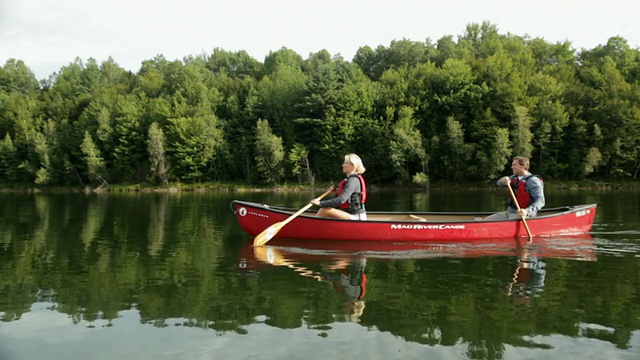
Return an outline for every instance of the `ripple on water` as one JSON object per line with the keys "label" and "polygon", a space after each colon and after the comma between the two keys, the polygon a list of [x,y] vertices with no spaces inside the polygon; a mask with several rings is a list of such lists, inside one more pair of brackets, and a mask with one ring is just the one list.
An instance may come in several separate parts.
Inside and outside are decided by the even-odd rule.
{"label": "ripple on water", "polygon": [[609,236],[608,238],[598,237],[594,238],[594,242],[596,246],[596,251],[598,255],[602,255],[625,256],[633,253],[636,256],[640,256],[640,240],[635,237],[628,237],[629,233],[624,234],[618,233],[615,235],[626,235],[628,236],[614,237]]}

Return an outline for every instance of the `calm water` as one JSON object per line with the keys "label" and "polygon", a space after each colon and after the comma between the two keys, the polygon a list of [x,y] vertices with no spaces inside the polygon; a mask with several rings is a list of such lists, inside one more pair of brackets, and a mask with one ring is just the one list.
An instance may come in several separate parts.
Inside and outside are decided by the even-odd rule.
{"label": "calm water", "polygon": [[[599,206],[592,236],[537,241],[527,246],[508,241],[452,246],[444,244],[383,249],[368,248],[346,251],[338,246],[272,243],[257,253],[247,244],[248,236],[241,231],[229,206],[234,198],[300,208],[313,196],[311,192],[122,194],[0,194],[0,359],[355,359],[640,359],[640,191],[566,191],[547,191],[548,206],[598,202]],[[373,192],[368,205],[368,210],[493,211],[502,209],[505,195],[494,190],[477,191]]]}

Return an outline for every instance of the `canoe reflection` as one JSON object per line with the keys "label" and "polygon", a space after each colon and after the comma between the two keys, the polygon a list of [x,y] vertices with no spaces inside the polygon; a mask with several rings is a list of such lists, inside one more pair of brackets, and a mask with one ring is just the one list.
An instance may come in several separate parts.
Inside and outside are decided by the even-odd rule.
{"label": "canoe reflection", "polygon": [[595,250],[592,237],[588,234],[587,235],[540,238],[536,238],[530,243],[523,239],[510,238],[504,239],[477,240],[464,243],[440,243],[436,242],[426,243],[408,243],[357,241],[338,241],[328,240],[324,241],[312,240],[276,239],[261,247],[252,247],[252,240],[247,241],[241,251],[240,257],[246,264],[242,265],[241,269],[261,268],[270,265],[277,265],[273,261],[283,261],[289,263],[312,261],[320,261],[324,259],[348,259],[355,258],[378,259],[397,259],[462,258],[494,256],[519,256],[546,258],[561,258],[577,260],[595,260]]}
{"label": "canoe reflection", "polygon": [[[535,238],[530,244],[524,239],[513,239],[477,241],[461,244],[368,242],[360,241],[348,241],[273,240],[264,246],[254,247],[251,239],[242,248],[238,263],[238,270],[245,272],[256,272],[276,266],[289,268],[300,275],[331,284],[345,299],[345,321],[359,321],[365,308],[365,299],[367,280],[365,270],[368,260],[435,259],[439,258],[506,257],[513,259],[513,279],[504,278],[507,296],[512,296],[516,302],[526,303],[530,297],[538,296],[543,290],[546,273],[546,265],[542,258],[558,258],[595,261],[595,249],[591,235],[581,235],[576,237]],[[313,270],[306,266],[318,267],[318,262],[320,270]]]}

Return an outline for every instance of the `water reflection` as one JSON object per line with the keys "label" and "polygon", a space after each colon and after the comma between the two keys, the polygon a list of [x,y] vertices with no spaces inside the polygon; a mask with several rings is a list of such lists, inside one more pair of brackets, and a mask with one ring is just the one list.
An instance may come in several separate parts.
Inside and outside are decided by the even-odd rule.
{"label": "water reflection", "polygon": [[[269,242],[265,254],[256,254],[229,210],[228,205],[234,194],[107,194],[103,195],[66,194],[0,194],[2,217],[0,224],[0,359],[40,359],[43,352],[64,359],[97,358],[91,353],[101,346],[129,350],[122,358],[163,358],[162,351],[205,349],[215,343],[214,358],[256,358],[274,343],[283,344],[279,358],[294,358],[305,352],[313,358],[354,357],[367,350],[381,358],[419,358],[426,351],[453,353],[472,358],[514,358],[514,351],[525,358],[556,357],[593,354],[600,359],[636,353],[640,345],[638,256],[639,252],[637,196],[612,197],[609,206],[603,206],[594,228],[597,238],[562,238],[536,239],[530,244],[520,244],[513,239],[457,244],[421,244],[283,241]],[[350,336],[356,340],[341,348],[341,340]],[[256,356],[245,355],[253,343]],[[191,340],[199,336],[203,342],[194,345]],[[429,198],[457,196],[429,194]],[[24,356],[31,348],[38,356]],[[259,194],[255,197],[278,197],[272,194]],[[298,199],[282,198],[287,205]],[[136,347],[141,343],[154,344],[145,348]],[[468,201],[469,196],[460,196],[460,201]],[[552,348],[553,352],[535,351]],[[105,328],[112,337],[105,338]]]}
{"label": "water reflection", "polygon": [[503,283],[506,295],[512,298],[516,304],[528,304],[531,298],[541,296],[545,287],[547,267],[544,258],[596,261],[593,239],[588,234],[574,237],[536,239],[530,243],[523,239],[510,239],[477,241],[461,244],[439,243],[394,243],[390,242],[275,240],[264,246],[254,247],[252,241],[248,241],[241,250],[238,262],[238,268],[241,273],[252,273],[259,276],[260,272],[276,267],[287,267],[300,276],[311,278],[319,282],[330,283],[344,298],[344,320],[350,322],[360,322],[366,306],[365,299],[368,283],[366,271],[368,260],[389,262],[407,260],[429,259],[436,260],[465,258],[502,257],[512,266],[511,275],[496,280]]}
{"label": "water reflection", "polygon": [[365,307],[364,297],[366,293],[366,286],[367,278],[365,272],[366,262],[366,258],[360,257],[355,257],[351,259],[341,259],[331,264],[325,264],[322,268],[322,273],[325,280],[331,282],[335,289],[346,298],[344,307],[345,320],[349,322],[359,322]]}
{"label": "water reflection", "polygon": [[546,268],[546,263],[538,256],[530,254],[528,247],[522,247],[518,249],[517,264],[515,268],[513,278],[507,288],[507,296],[513,296],[517,303],[523,304],[528,303],[531,297],[539,297],[543,291],[545,286]]}
{"label": "water reflection", "polygon": [[253,247],[252,240],[247,241],[244,245],[240,255],[240,263],[247,263],[239,268],[264,267],[264,264],[277,265],[279,261],[289,265],[296,262],[313,261],[319,261],[338,258],[342,259],[365,258],[396,260],[409,259],[464,258],[494,256],[512,256],[517,258],[522,262],[521,267],[530,266],[523,263],[534,261],[538,258],[547,257],[591,261],[596,259],[595,247],[591,235],[584,234],[577,236],[571,236],[540,238],[536,238],[531,242],[521,239],[510,238],[502,239],[475,240],[461,243],[439,242],[422,243],[400,242],[336,241],[331,240],[321,241],[316,241],[289,239],[276,239],[261,247]]}
{"label": "water reflection", "polygon": [[365,271],[367,259],[356,254],[352,256],[332,255],[321,255],[308,254],[307,261],[320,263],[319,270],[314,270],[301,264],[290,254],[285,251],[273,246],[267,246],[253,247],[251,241],[244,247],[238,263],[239,269],[243,272],[262,268],[266,265],[271,266],[283,266],[291,269],[301,276],[308,277],[318,281],[330,284],[344,299],[344,320],[350,322],[359,322],[365,307],[364,297],[366,293],[367,276]]}

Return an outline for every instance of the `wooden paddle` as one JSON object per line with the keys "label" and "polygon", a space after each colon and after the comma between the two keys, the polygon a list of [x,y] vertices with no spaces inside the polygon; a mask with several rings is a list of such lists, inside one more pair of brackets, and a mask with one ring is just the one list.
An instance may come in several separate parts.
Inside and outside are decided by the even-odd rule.
{"label": "wooden paddle", "polygon": [[[521,209],[518,202],[516,197],[510,184],[508,184],[507,187],[514,202],[516,207],[517,211],[520,211]],[[529,236],[529,241],[532,241],[532,234],[528,225],[526,221],[525,216],[521,215],[521,218],[524,225]]]}
{"label": "wooden paddle", "polygon": [[[313,204],[309,203],[285,220],[281,222],[278,222],[270,226],[255,237],[253,245],[255,246],[259,246],[263,245],[273,238],[281,229],[283,227],[298,216],[310,208]],[[333,191],[332,187],[323,194],[318,197],[319,200],[326,196]]]}

